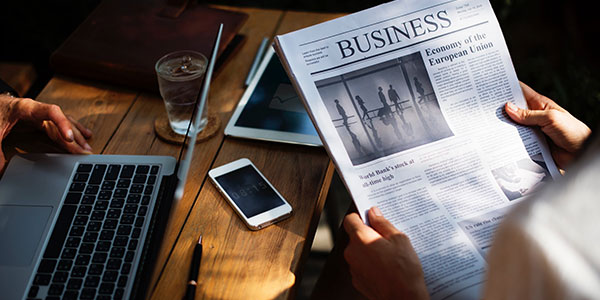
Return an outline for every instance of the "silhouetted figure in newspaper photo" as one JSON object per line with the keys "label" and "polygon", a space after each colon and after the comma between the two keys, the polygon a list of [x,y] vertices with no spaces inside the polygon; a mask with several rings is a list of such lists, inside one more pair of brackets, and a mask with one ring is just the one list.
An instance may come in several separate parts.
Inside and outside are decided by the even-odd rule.
{"label": "silhouetted figure in newspaper photo", "polygon": [[420,81],[416,78],[418,77],[414,77],[414,82],[415,88],[417,92],[420,96],[418,102],[419,103],[423,103],[421,102],[425,101],[425,92]]}
{"label": "silhouetted figure in newspaper photo", "polygon": [[391,117],[391,109],[386,100],[382,87],[378,87],[378,93],[379,99],[382,104],[382,108],[378,110],[378,112],[377,116],[381,118],[379,119],[382,120],[385,125],[389,125]]}
{"label": "silhouetted figure in newspaper photo", "polygon": [[384,94],[383,91],[382,87],[378,87],[378,94],[380,101],[382,104],[385,111],[390,111],[391,113],[391,110],[387,102]]}
{"label": "silhouetted figure in newspaper photo", "polygon": [[401,141],[402,137],[402,136],[398,128],[398,126],[395,117],[392,115],[391,108],[388,104],[384,95],[382,87],[378,87],[379,92],[378,93],[379,98],[383,106],[378,112],[378,116],[382,122],[386,125],[392,125],[395,134]]}
{"label": "silhouetted figure in newspaper photo", "polygon": [[364,114],[362,118],[364,121],[365,117],[368,117],[369,120],[371,120],[371,118],[368,114],[368,110],[364,104],[364,102],[360,96],[358,95],[354,98],[356,99],[359,106],[363,112]]}
{"label": "silhouetted figure in newspaper photo", "polygon": [[[399,103],[400,98],[396,90],[394,89],[393,88],[391,84],[389,85],[388,96],[389,100],[393,103],[396,109],[396,113],[400,116],[402,115],[403,111]],[[402,117],[402,119],[404,123],[404,119]]]}
{"label": "silhouetted figure in newspaper photo", "polygon": [[339,100],[337,99],[334,100],[334,101],[336,104],[336,109],[337,109],[339,113],[342,118],[344,126],[348,126],[348,116],[347,116],[345,111],[343,107],[339,104]]}
{"label": "silhouetted figure in newspaper photo", "polygon": [[395,89],[394,90],[391,84],[389,86],[388,95],[389,99],[393,102],[396,108],[396,112],[400,118],[405,128],[408,126],[406,125],[410,126],[410,127],[412,131],[412,126],[406,122],[405,118],[404,118],[402,105],[400,102],[400,98]]}

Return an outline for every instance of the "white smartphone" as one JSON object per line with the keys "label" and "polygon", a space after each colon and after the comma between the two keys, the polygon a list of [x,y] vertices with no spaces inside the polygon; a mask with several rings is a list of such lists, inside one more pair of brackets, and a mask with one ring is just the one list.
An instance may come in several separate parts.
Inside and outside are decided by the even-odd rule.
{"label": "white smartphone", "polygon": [[293,209],[289,204],[248,159],[243,158],[211,170],[208,173],[211,180],[220,192],[227,200],[234,210],[242,219],[251,230],[258,230],[290,216]]}

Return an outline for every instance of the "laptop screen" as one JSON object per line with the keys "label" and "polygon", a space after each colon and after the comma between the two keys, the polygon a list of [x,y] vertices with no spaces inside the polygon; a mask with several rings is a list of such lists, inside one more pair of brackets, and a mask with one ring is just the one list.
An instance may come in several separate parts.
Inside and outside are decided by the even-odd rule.
{"label": "laptop screen", "polygon": [[[203,85],[198,95],[190,123],[188,127],[178,159],[177,168],[176,170],[178,179],[174,200],[178,201],[182,199],[187,178],[197,138],[198,130],[202,114],[205,107],[207,97],[218,50],[223,29],[223,24],[221,24],[216,37],[206,74],[203,80]],[[187,140],[189,135],[189,143]],[[185,145],[187,141],[188,146]],[[183,155],[185,149],[185,155]]]}

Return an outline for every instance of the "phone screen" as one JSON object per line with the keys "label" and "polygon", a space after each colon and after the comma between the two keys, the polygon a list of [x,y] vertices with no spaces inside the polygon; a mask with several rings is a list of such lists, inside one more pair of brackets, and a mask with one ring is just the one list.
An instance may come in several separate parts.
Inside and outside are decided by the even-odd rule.
{"label": "phone screen", "polygon": [[285,204],[281,199],[265,180],[263,179],[250,164],[214,178],[240,209],[248,219],[259,214]]}

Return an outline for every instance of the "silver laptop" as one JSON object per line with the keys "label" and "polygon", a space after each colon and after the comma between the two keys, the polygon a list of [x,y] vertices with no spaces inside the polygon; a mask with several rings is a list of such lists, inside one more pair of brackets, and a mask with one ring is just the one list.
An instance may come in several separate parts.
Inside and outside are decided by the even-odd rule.
{"label": "silver laptop", "polygon": [[[196,130],[207,93],[222,30],[222,24],[218,32],[202,91],[190,126],[188,147],[182,146],[179,163],[172,156],[90,155],[32,154],[15,156],[10,162],[0,184],[0,299],[145,299],[155,262],[172,206],[181,199],[196,140]],[[181,159],[185,147],[185,157]]]}

